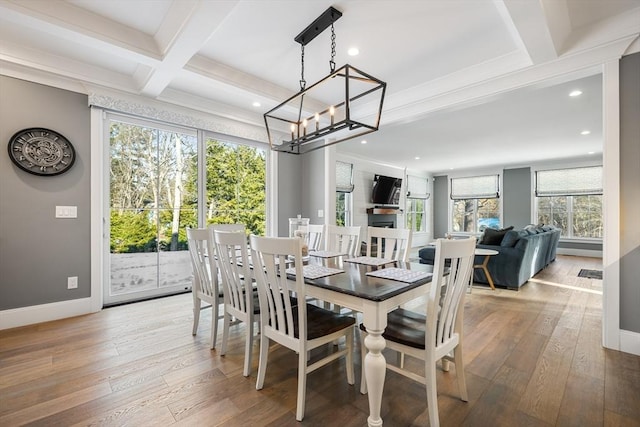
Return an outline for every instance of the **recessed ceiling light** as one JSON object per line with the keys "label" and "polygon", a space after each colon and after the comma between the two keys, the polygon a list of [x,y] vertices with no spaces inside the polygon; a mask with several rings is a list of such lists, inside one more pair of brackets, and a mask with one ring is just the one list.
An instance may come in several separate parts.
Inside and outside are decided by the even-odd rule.
{"label": "recessed ceiling light", "polygon": [[569,96],[572,97],[576,97],[582,94],[583,92],[579,90],[572,90],[574,91],[570,92]]}
{"label": "recessed ceiling light", "polygon": [[262,105],[257,101],[256,101],[252,103],[253,107],[259,107]]}
{"label": "recessed ceiling light", "polygon": [[347,52],[349,56],[355,56],[359,54],[359,49],[356,47],[350,47]]}
{"label": "recessed ceiling light", "polygon": [[367,144],[367,140],[363,140],[362,139],[361,144]]}
{"label": "recessed ceiling light", "polygon": [[591,132],[588,130],[583,130],[581,133],[581,135],[589,135]]}
{"label": "recessed ceiling light", "polygon": [[420,158],[421,157],[417,156],[416,155],[415,160],[420,160]]}
{"label": "recessed ceiling light", "polygon": [[591,155],[595,153],[594,151],[591,151],[587,152],[587,154]]}

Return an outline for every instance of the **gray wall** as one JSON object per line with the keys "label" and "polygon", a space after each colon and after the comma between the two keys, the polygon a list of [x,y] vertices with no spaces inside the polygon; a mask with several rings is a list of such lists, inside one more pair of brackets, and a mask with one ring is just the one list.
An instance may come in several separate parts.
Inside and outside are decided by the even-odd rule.
{"label": "gray wall", "polygon": [[640,333],[640,155],[640,53],[622,57],[620,64],[620,204],[620,224],[621,228],[620,243],[620,328],[626,330]]}
{"label": "gray wall", "polygon": [[304,190],[302,196],[302,209],[303,217],[308,217],[311,224],[324,224],[326,218],[318,216],[318,210],[324,210],[324,194],[327,181],[325,178],[325,161],[326,149],[322,149],[313,151],[300,156],[302,164],[302,178]]}
{"label": "gray wall", "polygon": [[284,237],[288,236],[288,218],[295,218],[299,213],[304,217],[302,207],[303,181],[300,177],[302,176],[302,165],[301,156],[291,154],[274,152],[273,154],[278,156],[278,165],[277,169],[278,181],[278,198],[277,202],[278,208],[278,236]]}
{"label": "gray wall", "polygon": [[[90,296],[90,113],[87,103],[87,96],[7,77],[0,75],[0,142],[7,144],[12,135],[23,128],[42,127],[57,131],[67,138],[75,148],[77,157],[75,164],[70,170],[60,176],[44,177],[29,174],[17,168],[9,159],[4,144],[0,156],[0,310],[16,308],[88,297]],[[55,219],[55,205],[78,206],[78,219]],[[78,276],[78,289],[67,290],[68,276]]]}
{"label": "gray wall", "polygon": [[449,201],[448,188],[448,176],[435,176],[433,179],[434,187],[433,202],[434,238],[442,238],[448,230],[448,205]]}
{"label": "gray wall", "polygon": [[508,226],[513,225],[515,229],[520,229],[531,223],[531,168],[519,168],[517,169],[505,169],[503,172],[503,196],[504,200],[503,213],[503,224]]}

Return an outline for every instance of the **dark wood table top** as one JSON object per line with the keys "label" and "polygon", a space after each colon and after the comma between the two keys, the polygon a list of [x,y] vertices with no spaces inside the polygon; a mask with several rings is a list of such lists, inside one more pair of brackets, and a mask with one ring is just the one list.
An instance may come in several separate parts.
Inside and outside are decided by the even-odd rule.
{"label": "dark wood table top", "polygon": [[431,282],[432,276],[410,283],[365,275],[368,272],[384,268],[400,268],[415,271],[427,272],[431,273],[433,269],[432,265],[396,261],[381,267],[345,262],[342,257],[324,259],[311,256],[309,262],[328,267],[341,269],[345,272],[316,279],[306,279],[304,283],[373,301],[383,301],[410,290]]}

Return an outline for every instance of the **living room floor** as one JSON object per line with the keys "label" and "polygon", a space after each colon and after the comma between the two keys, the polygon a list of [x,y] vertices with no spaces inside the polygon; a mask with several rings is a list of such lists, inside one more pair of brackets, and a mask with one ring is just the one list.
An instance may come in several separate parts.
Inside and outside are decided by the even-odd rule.
{"label": "living room floor", "polygon": [[[356,337],[356,386],[347,386],[344,361],[329,364],[308,376],[305,421],[295,422],[297,355],[276,345],[271,348],[264,390],[255,390],[259,340],[254,343],[253,371],[248,379],[242,376],[244,353],[244,325],[232,327],[227,355],[209,349],[210,310],[203,311],[197,336],[192,336],[192,295],[181,295],[110,308],[94,314],[0,332],[0,425],[123,425],[318,426],[323,425],[364,426],[368,415],[368,398],[359,393],[360,368],[359,341]],[[442,426],[569,426],[640,425],[640,357],[605,349],[601,347],[602,281],[577,276],[580,269],[601,269],[601,259],[561,256],[518,291],[478,286],[465,296],[464,329],[464,354],[469,402],[460,401],[454,366],[448,374],[437,368],[438,407]],[[424,386],[388,371],[381,412],[386,426],[428,426]],[[422,367],[415,359],[407,358],[406,365],[420,371]],[[421,311],[425,304],[417,299],[410,308]],[[395,355],[386,351],[387,361],[394,362]]]}

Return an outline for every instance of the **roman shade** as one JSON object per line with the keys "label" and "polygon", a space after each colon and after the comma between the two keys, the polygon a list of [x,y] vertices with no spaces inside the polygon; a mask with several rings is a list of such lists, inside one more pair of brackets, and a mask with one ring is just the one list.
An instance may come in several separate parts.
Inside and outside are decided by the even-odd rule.
{"label": "roman shade", "polygon": [[354,186],[352,182],[352,175],[353,165],[350,163],[336,161],[336,192],[350,193],[354,190]]}
{"label": "roman shade", "polygon": [[550,170],[536,171],[536,181],[535,196],[559,196],[582,195],[598,195],[603,193],[602,172],[602,166],[593,166],[591,167],[586,167]]}
{"label": "roman shade", "polygon": [[427,199],[431,196],[428,191],[428,179],[424,177],[415,176],[411,175],[407,175],[407,197],[415,199]]}
{"label": "roman shade", "polygon": [[451,178],[451,191],[450,196],[452,200],[465,199],[498,198],[499,196],[499,175],[490,175],[459,178]]}

